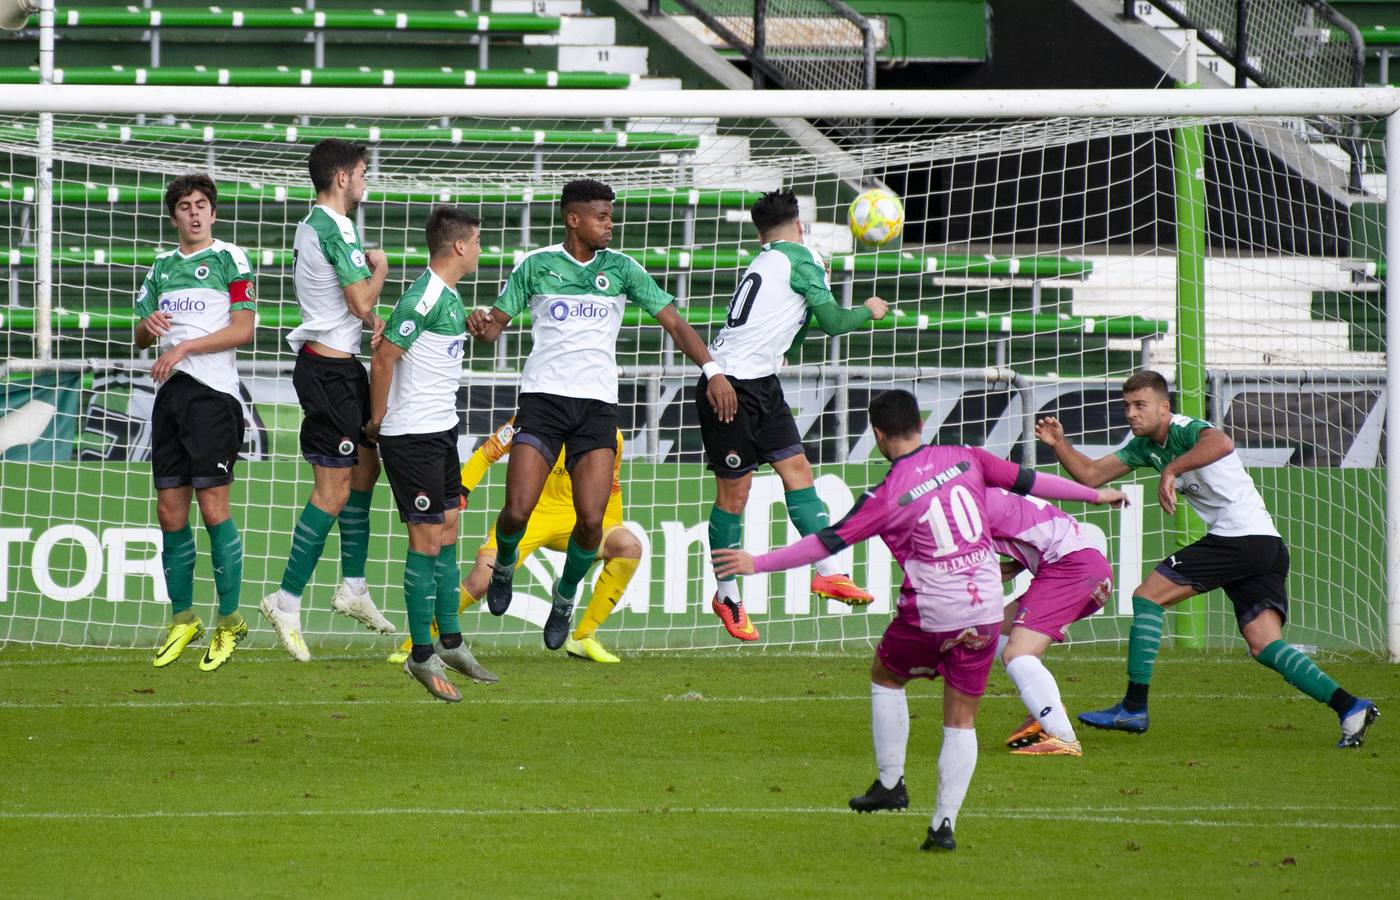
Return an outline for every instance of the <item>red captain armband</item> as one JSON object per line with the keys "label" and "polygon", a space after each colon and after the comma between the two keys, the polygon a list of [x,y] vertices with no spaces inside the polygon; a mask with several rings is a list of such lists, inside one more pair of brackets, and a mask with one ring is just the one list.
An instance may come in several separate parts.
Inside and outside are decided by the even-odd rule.
{"label": "red captain armband", "polygon": [[256,301],[255,290],[253,282],[248,280],[233,281],[229,285],[230,304],[243,303],[251,303]]}

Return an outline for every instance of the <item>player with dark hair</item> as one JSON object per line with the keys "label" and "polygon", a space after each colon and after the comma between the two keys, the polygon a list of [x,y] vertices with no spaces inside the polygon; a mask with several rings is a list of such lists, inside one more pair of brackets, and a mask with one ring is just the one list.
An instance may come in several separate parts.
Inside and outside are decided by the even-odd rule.
{"label": "player with dark hair", "polygon": [[[731,421],[721,421],[703,397],[708,379],[702,374],[694,394],[708,466],[715,476],[716,498],[709,515],[709,538],[712,549],[741,546],[743,515],[756,469],[766,462],[781,479],[789,518],[803,537],[828,527],[827,510],[815,490],[813,472],[777,375],[785,356],[796,354],[813,319],[827,335],[842,335],[886,316],[887,302],[872,295],[860,309],[843,309],[834,299],[821,258],[804,244],[797,197],[788,189],[763,193],[750,210],[763,249],[745,271],[730,302],[724,327],[709,345],[714,360],[730,380],[738,397],[737,413]],[[730,635],[741,641],[756,641],[760,635],[746,614],[735,577],[719,577],[712,608]],[[816,595],[852,604],[866,604],[873,598],[841,571],[835,559],[817,560],[810,588]]]}
{"label": "player with dark hair", "polygon": [[871,670],[872,731],[879,776],[865,794],[850,799],[849,806],[858,813],[907,808],[910,800],[903,778],[910,719],[904,685],[914,677],[943,678],[943,740],[938,763],[939,781],[936,806],[922,849],[955,849],[954,827],[977,761],[975,716],[996,651],[1002,613],[1000,569],[987,520],[984,498],[987,487],[999,487],[1044,498],[1115,504],[1124,501],[1120,491],[1086,488],[1066,479],[1021,467],[974,447],[921,445],[922,419],[915,396],[897,389],[874,397],[869,407],[869,419],[879,451],[892,463],[879,485],[864,494],[841,521],[791,545],[754,558],[743,550],[719,548],[712,552],[717,573],[728,576],[779,571],[811,563],[878,534],[905,572],[895,617],[881,638]]}
{"label": "player with dark hair", "polygon": [[352,214],[365,195],[366,146],[328,137],[315,145],[308,156],[308,168],[318,202],[296,228],[294,248],[294,282],[303,323],[289,334],[288,343],[297,354],[292,381],[304,414],[300,436],[301,453],[311,465],[315,484],[293,530],[291,546],[279,589],[263,598],[259,609],[274,628],[284,648],[300,662],[311,658],[301,631],[301,596],[317,565],[330,529],[339,523],[342,579],[333,596],[331,608],[385,634],[396,630],[373,603],[364,578],[369,539],[369,512],[379,472],[378,452],[362,431],[369,416],[369,383],[359,355],[363,331],[370,330],[372,349],[378,342],[385,324],[374,310],[389,270],[382,250],[365,250]]}
{"label": "player with dark hair", "polygon": [[1157,497],[1164,514],[1175,514],[1178,492],[1206,523],[1206,536],[1168,556],[1133,593],[1133,617],[1127,657],[1128,686],[1123,700],[1108,709],[1080,714],[1078,719],[1093,727],[1139,733],[1148,730],[1148,692],[1164,626],[1166,608],[1192,596],[1222,587],[1233,604],[1238,626],[1252,656],[1304,694],[1330,707],[1339,717],[1342,732],[1337,747],[1360,747],[1379,710],[1372,701],[1349,694],[1299,650],[1282,640],[1282,630],[1288,614],[1287,580],[1290,554],[1229,437],[1208,422],[1172,412],[1168,384],[1159,373],[1143,370],[1125,380],[1122,390],[1124,409],[1133,438],[1121,449],[1093,461],[1072,446],[1056,417],[1041,418],[1036,425],[1037,437],[1053,449],[1058,460],[1077,482],[1095,487],[1148,465],[1160,473]]}
{"label": "player with dark hair", "polygon": [[[461,701],[461,692],[446,678],[445,665],[475,680],[494,681],[496,677],[482,668],[463,641],[458,616],[457,526],[461,487],[456,445],[459,420],[456,403],[464,350],[466,312],[455,286],[460,278],[475,271],[480,255],[480,221],[470,213],[442,205],[431,212],[424,232],[430,253],[429,266],[401,296],[372,359],[367,438],[378,441],[401,520],[407,523],[409,542],[404,571],[404,595],[413,646],[404,666],[434,697],[451,702]],[[440,630],[436,644],[430,630],[435,617]]]}
{"label": "player with dark hair", "polygon": [[212,672],[228,660],[248,630],[239,608],[243,559],[242,541],[228,505],[233,469],[243,440],[244,422],[234,348],[253,342],[255,290],[252,271],[244,251],[211,236],[216,217],[217,189],[208,175],[195,174],[178,177],[167,188],[164,201],[179,239],[178,248],[159,254],[136,298],[135,344],[142,349],[158,344],[161,351],[150,373],[158,387],[152,417],[151,457],[162,541],[162,565],[173,617],[153,659],[155,668],[168,666],[205,630],[192,609],[196,544],[188,521],[193,494],[208,534],[218,605],[217,626],[199,669]]}
{"label": "player with dark hair", "polygon": [[475,310],[468,319],[468,329],[477,341],[494,342],[513,317],[528,309],[533,318],[532,347],[521,376],[512,451],[508,465],[505,502],[494,525],[498,551],[486,593],[489,610],[503,616],[510,604],[519,543],[561,448],[572,485],[576,521],[567,544],[565,565],[551,592],[552,608],[544,627],[544,644],[551,650],[560,648],[567,638],[579,583],[596,557],[612,486],[618,419],[616,342],[625,305],[630,301],[651,314],[686,356],[711,375],[706,399],[723,422],[734,417],[735,394],[693,328],[678,313],[671,298],[632,258],[608,248],[613,236],[613,190],[603,183],[587,179],[570,182],[562,189],[561,208],[566,234],[562,243],[531,251],[515,266],[492,310]]}

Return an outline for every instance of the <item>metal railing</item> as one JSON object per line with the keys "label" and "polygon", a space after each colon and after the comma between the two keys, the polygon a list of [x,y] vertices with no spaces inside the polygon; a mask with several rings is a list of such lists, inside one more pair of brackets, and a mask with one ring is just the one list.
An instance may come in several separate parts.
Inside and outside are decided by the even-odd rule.
{"label": "metal railing", "polygon": [[[875,89],[876,35],[871,21],[840,0],[675,0],[678,6],[701,23],[750,64],[754,88],[774,87],[800,89]],[[660,0],[649,0],[649,15],[664,15]],[[856,56],[849,34],[852,29],[860,34],[860,55]],[[773,40],[775,24],[783,29],[779,40]]]}

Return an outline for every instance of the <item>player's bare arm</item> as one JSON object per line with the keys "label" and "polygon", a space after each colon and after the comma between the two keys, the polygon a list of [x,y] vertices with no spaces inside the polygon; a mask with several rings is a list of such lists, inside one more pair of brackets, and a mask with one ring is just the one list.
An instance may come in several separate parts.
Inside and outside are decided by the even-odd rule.
{"label": "player's bare arm", "polygon": [[[665,307],[657,313],[656,320],[672,339],[680,350],[695,364],[702,367],[713,361],[708,348],[690,324],[683,319],[673,304]],[[708,377],[706,396],[720,421],[727,423],[733,420],[737,410],[737,397],[732,385],[721,372]]]}
{"label": "player's bare arm", "polygon": [[754,574],[754,563],[753,556],[748,552],[740,549],[722,548],[716,548],[711,554],[716,576],[722,578],[733,576]]}
{"label": "player's bare arm", "polygon": [[172,322],[168,314],[158,309],[150,315],[138,321],[134,331],[134,342],[138,348],[145,349],[157,343],[159,339],[170,332]]}
{"label": "player's bare arm", "polygon": [[404,349],[391,341],[381,341],[371,357],[370,388],[370,417],[364,428],[366,436],[371,441],[378,441],[380,428],[387,411],[388,399],[392,382],[395,364],[404,353]]}
{"label": "player's bare arm", "polygon": [[375,308],[387,278],[388,270],[387,258],[381,249],[373,249],[365,252],[365,263],[372,273],[370,277],[343,287],[347,307],[351,313],[362,321],[366,329],[371,331],[372,347],[377,347],[382,335],[384,323]]}
{"label": "player's bare arm", "polygon": [[253,341],[255,316],[252,310],[231,310],[229,325],[208,335],[180,343],[160,355],[151,369],[151,378],[158,383],[165,381],[173,372],[176,365],[183,359],[192,354],[217,352],[249,344]]}
{"label": "player's bare arm", "polygon": [[1099,487],[1109,481],[1122,477],[1130,472],[1131,468],[1112,453],[1095,460],[1075,449],[1065,434],[1063,427],[1056,417],[1043,417],[1037,421],[1035,428],[1036,437],[1054,451],[1058,461],[1074,480],[1091,487]]}
{"label": "player's bare arm", "polygon": [[1158,498],[1162,509],[1168,514],[1174,514],[1176,506],[1175,479],[1182,474],[1211,464],[1234,451],[1233,440],[1216,428],[1206,428],[1200,432],[1196,443],[1192,448],[1163,467],[1159,480]]}
{"label": "player's bare arm", "polygon": [[510,317],[505,312],[493,308],[489,310],[478,308],[469,315],[466,324],[467,330],[474,340],[483,343],[491,343],[496,340],[510,321]]}

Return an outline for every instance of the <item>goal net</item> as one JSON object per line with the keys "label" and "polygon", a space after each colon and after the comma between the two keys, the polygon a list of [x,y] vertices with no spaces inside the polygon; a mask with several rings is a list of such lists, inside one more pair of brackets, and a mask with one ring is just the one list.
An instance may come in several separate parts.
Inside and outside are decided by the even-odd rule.
{"label": "goal net", "polygon": [[[0,115],[0,340],[4,346],[0,446],[0,640],[123,647],[149,645],[168,615],[149,461],[153,354],[133,347],[134,297],[156,254],[176,246],[162,191],[173,175],[208,171],[219,188],[215,236],[245,249],[256,270],[259,324],[254,344],[237,351],[247,435],[231,498],[245,549],[243,604],[257,646],[274,641],[252,610],[280,581],[296,516],[309,497],[312,471],[297,449],[300,420],[286,335],[300,320],[291,276],[293,231],[314,200],[305,159],[315,141],[331,135],[369,145],[369,193],[355,213],[367,246],[383,248],[392,268],[380,305],[384,314],[427,263],[422,226],[434,203],[460,204],[483,218],[481,270],[460,285],[467,305],[489,306],[522,253],[563,239],[558,190],[572,177],[598,177],[618,192],[613,247],[635,257],[705,338],[718,330],[743,269],[759,249],[747,211],[760,192],[786,186],[799,194],[806,240],[829,260],[833,294],[848,307],[878,294],[894,312],[877,326],[832,339],[813,331],[780,377],[833,521],[885,473],[864,412],[874,393],[899,386],[920,397],[927,441],[971,444],[1046,471],[1058,471],[1052,452],[1034,441],[1034,419],[1052,414],[1091,457],[1117,449],[1130,437],[1118,401],[1122,379],[1148,365],[1176,386],[1175,408],[1207,419],[1232,437],[1292,552],[1289,639],[1333,650],[1379,653],[1386,649],[1384,118],[1356,118],[1344,141],[1301,116],[878,117],[850,126],[850,104],[809,120],[776,118],[796,94],[770,102],[768,114],[696,115],[674,99],[614,118],[534,114],[521,94],[518,116],[407,116],[393,100],[361,115],[54,114],[51,261],[41,253],[40,110]],[[638,310],[626,316],[619,343],[624,517],[644,548],[637,574],[599,636],[622,651],[734,647],[711,612],[706,523],[715,485],[703,462],[692,391],[698,372]],[[856,610],[811,595],[808,570],[741,579],[746,606],[768,648],[865,648],[880,636],[901,580],[882,542],[845,551],[843,565],[876,601]],[[1132,589],[1160,558],[1204,531],[1192,513],[1162,515],[1154,472],[1127,479],[1138,502],[1119,512],[1066,506],[1102,544],[1116,571],[1116,594],[1103,611],[1070,629],[1071,646],[1126,641]],[[497,344],[467,347],[458,399],[462,459],[512,415],[530,330],[517,319]],[[545,548],[524,561],[508,616],[468,611],[463,631],[482,645],[535,647],[562,554]],[[401,627],[405,535],[382,477],[373,501],[368,581],[377,601]],[[341,571],[335,530],[302,602],[307,639],[320,648],[393,644],[330,612]],[[880,248],[854,244],[845,213],[856,193],[880,184],[904,199],[903,239]],[[795,540],[777,476],[759,471],[744,516],[745,547],[757,552]],[[1227,646],[1236,638],[1228,600],[1218,592],[1168,620],[1174,636],[1192,645]],[[465,576],[502,503],[505,464],[493,465],[462,516],[459,555]],[[196,511],[198,611],[214,600],[206,541]],[[284,113],[321,109],[328,92],[287,92]],[[45,281],[51,289],[50,338],[35,303]],[[446,91],[441,109],[471,108]],[[579,598],[586,608],[595,567]]]}

